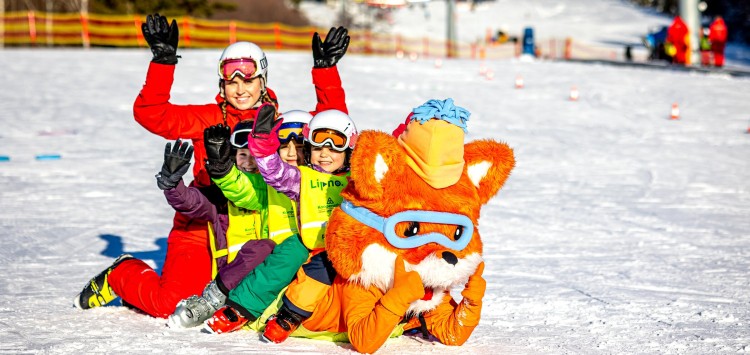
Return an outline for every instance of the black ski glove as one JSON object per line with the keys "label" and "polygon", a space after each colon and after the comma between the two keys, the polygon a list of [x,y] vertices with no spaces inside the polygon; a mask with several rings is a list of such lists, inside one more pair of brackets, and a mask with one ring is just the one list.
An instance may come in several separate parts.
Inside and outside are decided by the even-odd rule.
{"label": "black ski glove", "polygon": [[220,178],[226,176],[229,172],[234,164],[231,158],[231,148],[229,140],[230,136],[230,128],[222,124],[207,127],[204,131],[204,144],[207,156],[206,169],[211,178]]}
{"label": "black ski glove", "polygon": [[312,49],[315,68],[329,68],[335,66],[340,59],[344,56],[348,48],[350,40],[347,29],[342,26],[330,29],[326,37],[325,42],[321,42],[320,36],[317,32],[313,35],[312,42]]}
{"label": "black ski glove", "polygon": [[153,55],[152,62],[163,64],[177,64],[179,56],[176,55],[176,50],[178,46],[179,36],[179,32],[176,21],[173,19],[170,26],[165,16],[161,16],[157,13],[152,15],[148,15],[146,21],[141,27],[143,36],[149,45]]}
{"label": "black ski glove", "polygon": [[158,187],[162,190],[168,190],[174,188],[181,180],[183,176],[188,170],[193,153],[193,147],[187,142],[183,142],[179,139],[174,143],[174,147],[168,142],[165,147],[164,162],[160,172],[156,176]]}

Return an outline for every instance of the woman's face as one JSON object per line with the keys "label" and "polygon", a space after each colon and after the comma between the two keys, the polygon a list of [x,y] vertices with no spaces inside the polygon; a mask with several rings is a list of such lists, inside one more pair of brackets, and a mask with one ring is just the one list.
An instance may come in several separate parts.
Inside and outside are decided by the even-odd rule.
{"label": "woman's face", "polygon": [[258,169],[254,157],[250,153],[249,149],[245,148],[237,149],[236,156],[236,164],[239,170],[249,173],[258,173]]}
{"label": "woman's face", "polygon": [[343,167],[344,162],[345,158],[345,152],[341,152],[334,150],[330,149],[326,146],[322,147],[312,147],[311,152],[311,163],[319,166],[325,171],[331,173]]}
{"label": "woman's face", "polygon": [[294,166],[299,166],[304,165],[304,154],[302,149],[304,145],[300,144],[295,144],[295,140],[290,140],[288,143],[283,145],[279,148],[278,153],[282,160],[288,164]]}
{"label": "woman's face", "polygon": [[239,110],[247,110],[252,108],[259,104],[261,99],[262,79],[261,77],[257,77],[246,80],[241,75],[237,75],[231,80],[224,80],[223,82],[225,98],[229,104]]}

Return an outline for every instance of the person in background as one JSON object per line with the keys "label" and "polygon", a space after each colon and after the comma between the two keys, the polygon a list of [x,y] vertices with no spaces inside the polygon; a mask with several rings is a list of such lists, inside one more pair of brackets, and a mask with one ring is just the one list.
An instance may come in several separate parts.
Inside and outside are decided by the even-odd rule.
{"label": "person in background", "polygon": [[689,49],[688,28],[680,16],[676,16],[667,31],[667,36],[665,45],[667,53],[672,57],[672,63],[684,65],[688,63],[689,57]]}
{"label": "person in background", "polygon": [[713,55],[714,62],[714,66],[721,67],[724,65],[724,53],[728,34],[728,30],[722,16],[717,16],[710,26],[710,33],[709,37],[711,45],[711,51]]}
{"label": "person in background", "polygon": [[704,27],[701,32],[699,43],[699,47],[701,58],[701,65],[705,67],[711,66],[712,63],[711,58],[711,45],[709,37],[709,29]]}

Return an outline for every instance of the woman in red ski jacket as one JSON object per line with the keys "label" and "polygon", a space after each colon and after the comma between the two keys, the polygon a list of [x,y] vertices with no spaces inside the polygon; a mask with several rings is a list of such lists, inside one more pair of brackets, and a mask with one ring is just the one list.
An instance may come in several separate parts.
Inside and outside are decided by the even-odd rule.
{"label": "woman in red ski jacket", "polygon": [[[170,140],[181,138],[192,140],[195,159],[192,186],[208,186],[211,182],[205,169],[206,154],[203,141],[204,128],[221,123],[232,127],[242,120],[255,118],[257,109],[261,104],[268,102],[278,107],[276,95],[267,85],[267,58],[261,48],[251,42],[238,42],[226,47],[219,61],[219,92],[214,103],[199,105],[176,105],[169,102],[177,59],[176,51],[179,35],[176,20],[169,24],[166,18],[157,14],[149,16],[141,28],[154,56],[149,66],[145,84],[134,103],[134,116],[136,121],[149,131]],[[124,304],[139,309],[152,316],[164,318],[173,313],[178,302],[192,295],[199,294],[211,279],[211,259],[207,224],[176,213],[167,242],[167,250],[161,276],[145,263],[126,254],[122,255],[109,267],[92,279],[74,301],[79,308],[87,309],[104,305],[120,296]],[[312,73],[317,99],[316,111],[331,109],[346,109],[344,91],[335,65],[345,53],[349,43],[348,34],[340,47],[321,42],[316,32],[313,38],[313,55],[315,64]]]}

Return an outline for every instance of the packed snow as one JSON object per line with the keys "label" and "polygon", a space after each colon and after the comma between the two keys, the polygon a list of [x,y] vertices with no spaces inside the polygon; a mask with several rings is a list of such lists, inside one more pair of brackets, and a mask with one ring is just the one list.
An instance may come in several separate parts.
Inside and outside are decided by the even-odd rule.
{"label": "packed snow", "polygon": [[[339,63],[350,113],[360,129],[392,130],[412,109],[430,99],[450,98],[471,112],[467,140],[488,138],[504,141],[515,150],[517,165],[501,192],[484,207],[478,228],[484,238],[487,288],[481,322],[467,343],[458,349],[405,336],[388,341],[378,353],[411,354],[466,352],[478,354],[601,353],[750,353],[750,193],[750,80],[727,75],[530,60],[477,61],[420,59],[414,60],[348,55]],[[0,155],[9,158],[0,164],[0,270],[5,280],[0,287],[0,353],[162,352],[167,353],[351,353],[351,345],[293,338],[280,345],[265,344],[251,331],[212,336],[197,329],[178,331],[167,328],[164,321],[131,311],[119,304],[83,311],[73,307],[72,300],[86,282],[125,251],[160,269],[173,213],[153,179],[162,164],[165,140],[146,131],[133,120],[132,103],[143,84],[151,53],[144,49],[5,49],[0,52]],[[270,86],[277,92],[282,110],[314,108],[315,98],[310,76],[311,56],[305,52],[268,52]],[[216,94],[216,50],[182,50],[170,101],[181,104],[211,102]],[[679,104],[679,119],[669,119],[673,103]],[[623,22],[615,17],[588,26]],[[569,99],[573,86],[581,96],[575,101]],[[60,159],[35,159],[41,155],[59,155]],[[521,77],[523,89],[513,85]]]}

